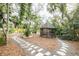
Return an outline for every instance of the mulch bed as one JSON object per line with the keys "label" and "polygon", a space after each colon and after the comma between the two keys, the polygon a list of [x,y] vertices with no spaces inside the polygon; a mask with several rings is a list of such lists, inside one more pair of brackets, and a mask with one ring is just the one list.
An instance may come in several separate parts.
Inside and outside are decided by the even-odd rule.
{"label": "mulch bed", "polygon": [[[0,47],[0,56],[24,56],[25,54],[23,50],[15,44],[12,42],[11,42],[10,38],[8,38],[7,43],[7,45],[1,46]],[[28,56],[28,53],[27,54]]]}
{"label": "mulch bed", "polygon": [[38,36],[40,35],[33,34],[32,36],[28,37],[26,37],[24,36],[25,39],[40,46],[44,48],[48,48],[47,49],[52,52],[53,51],[54,51],[59,48],[59,43],[56,38],[45,38]]}

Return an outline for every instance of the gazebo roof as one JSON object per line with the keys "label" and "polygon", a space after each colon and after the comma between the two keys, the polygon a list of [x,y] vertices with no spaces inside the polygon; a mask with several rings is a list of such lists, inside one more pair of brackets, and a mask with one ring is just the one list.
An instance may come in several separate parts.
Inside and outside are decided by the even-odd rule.
{"label": "gazebo roof", "polygon": [[48,22],[44,23],[46,24],[42,24],[40,28],[55,28],[53,25]]}

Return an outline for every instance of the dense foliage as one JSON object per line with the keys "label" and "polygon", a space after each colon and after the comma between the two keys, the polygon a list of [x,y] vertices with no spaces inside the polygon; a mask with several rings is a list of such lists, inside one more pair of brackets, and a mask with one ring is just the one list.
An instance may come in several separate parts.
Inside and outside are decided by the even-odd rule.
{"label": "dense foliage", "polygon": [[[79,13],[79,6],[78,8],[79,4],[76,5],[76,7],[72,12],[68,13],[67,6],[67,4],[59,4],[51,3],[53,4],[49,3],[48,6],[48,10],[50,13],[53,12],[52,14],[56,12],[55,11],[59,10],[61,14],[61,16],[56,16],[55,14],[52,20],[52,22],[55,26],[57,28],[56,33],[60,38],[61,36],[61,39],[65,39],[68,40],[66,39],[71,40],[78,40],[79,38],[79,31],[78,33],[79,29],[79,18],[78,13],[79,15],[78,11]],[[78,32],[75,31],[76,29],[77,31]],[[59,18],[59,19],[58,20],[58,18]],[[58,22],[59,21],[61,22]]]}
{"label": "dense foliage", "polygon": [[2,4],[4,3],[0,4],[0,44],[6,44],[7,34],[8,27],[8,23],[7,20],[8,22],[7,16],[8,18],[8,4]]}

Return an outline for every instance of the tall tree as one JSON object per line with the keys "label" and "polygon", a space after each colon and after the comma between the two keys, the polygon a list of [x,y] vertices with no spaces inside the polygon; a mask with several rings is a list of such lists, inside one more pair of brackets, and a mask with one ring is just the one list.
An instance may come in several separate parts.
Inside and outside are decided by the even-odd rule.
{"label": "tall tree", "polygon": [[54,12],[58,9],[62,14],[61,16],[63,20],[65,13],[67,13],[67,8],[65,7],[67,7],[65,3],[60,3],[62,4],[58,3],[49,3],[48,6],[48,10],[50,13]]}
{"label": "tall tree", "polygon": [[4,40],[6,45],[7,37],[8,24],[8,4],[7,3],[5,4],[1,3],[3,4],[0,4],[0,28],[2,28]]}
{"label": "tall tree", "polygon": [[31,10],[32,12],[31,7],[32,4],[30,3],[25,3],[27,4],[23,3],[21,4],[20,5],[20,20],[21,20],[25,21],[24,28],[26,29],[25,32],[26,36],[29,36],[30,32],[30,28],[31,22],[30,22],[32,18],[31,14],[32,16]]}

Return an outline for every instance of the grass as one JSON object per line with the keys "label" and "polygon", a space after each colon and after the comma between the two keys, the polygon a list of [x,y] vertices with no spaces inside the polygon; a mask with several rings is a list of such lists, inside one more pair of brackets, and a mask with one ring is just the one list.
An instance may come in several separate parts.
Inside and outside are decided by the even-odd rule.
{"label": "grass", "polygon": [[3,37],[3,34],[0,30],[0,45],[4,45],[5,43],[5,41]]}
{"label": "grass", "polygon": [[0,45],[4,45],[5,44],[5,40],[1,37],[0,38]]}

